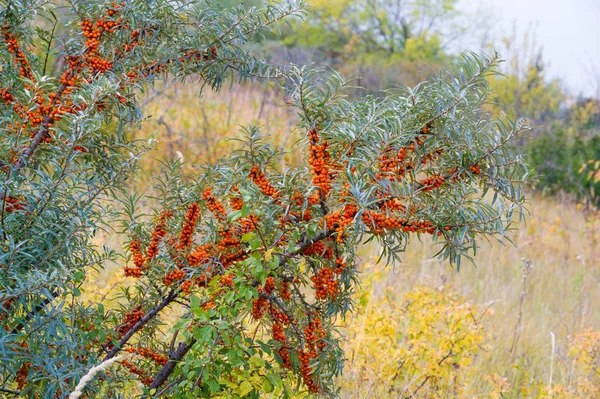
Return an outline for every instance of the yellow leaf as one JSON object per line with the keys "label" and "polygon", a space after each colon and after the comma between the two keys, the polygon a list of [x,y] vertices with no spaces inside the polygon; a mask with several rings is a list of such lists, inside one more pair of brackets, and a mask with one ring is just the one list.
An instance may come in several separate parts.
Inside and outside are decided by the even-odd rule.
{"label": "yellow leaf", "polygon": [[264,257],[267,262],[270,262],[273,258],[272,254],[274,250],[274,248],[268,249],[265,253]]}

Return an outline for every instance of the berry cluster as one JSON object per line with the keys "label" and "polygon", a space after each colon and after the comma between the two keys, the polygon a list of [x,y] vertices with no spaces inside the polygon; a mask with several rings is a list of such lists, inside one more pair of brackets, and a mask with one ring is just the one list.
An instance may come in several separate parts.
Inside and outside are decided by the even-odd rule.
{"label": "berry cluster", "polygon": [[228,268],[236,262],[240,262],[248,258],[249,254],[245,249],[241,249],[236,252],[232,253],[224,254],[219,257],[219,261],[226,270]]}
{"label": "berry cluster", "polygon": [[15,211],[25,210],[27,205],[24,198],[23,197],[19,197],[7,196],[5,199],[4,211],[8,213],[11,213]]}
{"label": "berry cluster", "polygon": [[146,252],[146,257],[144,257],[141,251],[141,243],[137,240],[130,242],[130,251],[133,255],[134,267],[124,266],[124,275],[127,276],[138,278],[142,276],[146,263],[151,261],[158,253],[158,246],[166,234],[166,220],[173,215],[170,211],[166,211],[161,214],[153,231],[151,241]]}
{"label": "berry cluster", "polygon": [[440,187],[441,186],[446,182],[446,178],[444,176],[440,175],[433,175],[431,176],[426,178],[421,181],[420,183],[424,190],[428,192]]}
{"label": "berry cluster", "polygon": [[312,181],[315,186],[319,187],[322,196],[326,198],[332,187],[332,178],[334,174],[331,168],[331,156],[327,150],[328,146],[327,141],[319,145],[319,135],[316,129],[311,129],[308,134],[309,142],[308,146],[309,152],[308,161],[311,167],[311,173],[313,177]]}
{"label": "berry cluster", "polygon": [[252,168],[249,176],[253,181],[261,190],[264,194],[270,197],[277,199],[280,195],[276,189],[268,182],[264,174],[258,165],[255,164]]}
{"label": "berry cluster", "polygon": [[403,163],[408,153],[408,148],[400,148],[396,156],[390,155],[393,150],[391,147],[386,147],[384,150],[382,155],[378,158],[379,164],[379,172],[375,175],[379,179],[387,178],[391,180],[396,180],[396,175],[403,177],[407,171],[407,167],[403,165]]}
{"label": "berry cluster", "polygon": [[160,62],[154,61],[133,70],[126,74],[132,83],[139,81],[142,78],[147,78],[151,76],[154,76],[167,71],[168,65],[178,60],[181,63],[192,61],[212,61],[216,59],[217,55],[217,50],[215,46],[213,46],[204,52],[197,50],[189,50],[184,52],[183,55],[175,59],[171,59],[164,62]]}
{"label": "berry cluster", "polygon": [[16,100],[13,94],[6,88],[2,88],[1,90],[0,88],[0,98],[8,105]]}
{"label": "berry cluster", "polygon": [[23,363],[17,372],[15,379],[15,380],[17,384],[17,389],[21,390],[25,387],[29,371],[31,364],[27,362],[28,363]]}
{"label": "berry cluster", "polygon": [[141,356],[149,359],[153,361],[157,365],[162,366],[166,365],[168,361],[168,356],[164,355],[154,352],[151,348],[139,347],[137,348],[129,347],[125,349],[128,353],[137,354]]}
{"label": "berry cluster", "polygon": [[190,294],[192,287],[192,281],[190,280],[186,280],[181,283],[180,287],[183,293],[188,294]]}
{"label": "berry cluster", "polygon": [[384,213],[369,210],[362,214],[362,222],[369,227],[377,234],[382,234],[384,229],[398,229],[404,232],[420,232],[434,234],[436,227],[432,222],[426,221],[420,221],[412,222],[403,218],[397,218],[392,216],[388,216]]}
{"label": "berry cluster", "polygon": [[178,268],[179,269],[175,269],[170,272],[166,273],[165,278],[164,276],[163,283],[167,286],[169,286],[175,282],[180,280],[184,278],[186,273],[182,270]]}
{"label": "berry cluster", "polygon": [[231,288],[233,288],[233,274],[231,273],[228,274],[223,276],[221,276],[220,281],[221,286],[225,286]]}
{"label": "berry cluster", "polygon": [[[141,305],[136,306],[136,307],[126,314],[123,323],[119,327],[116,332],[117,332],[117,339],[122,337],[135,325],[145,316],[145,312],[141,311]],[[112,341],[108,338],[106,345],[109,349],[113,347]]]}
{"label": "berry cluster", "polygon": [[[451,177],[452,175],[451,179],[453,182],[461,180],[466,178],[466,176],[463,172],[459,173],[457,168],[453,168],[448,171],[448,172]],[[472,174],[477,175],[481,174],[481,168],[479,164],[475,164],[475,165],[469,167],[469,170]]]}
{"label": "berry cluster", "polygon": [[358,211],[358,207],[353,204],[345,204],[341,211],[336,211],[329,214],[325,216],[325,220],[328,229],[333,229],[337,234],[336,240],[339,244],[343,242],[343,237],[346,227],[351,224]]}
{"label": "berry cluster", "polygon": [[185,218],[181,233],[180,235],[179,242],[176,247],[178,249],[185,249],[190,247],[192,242],[192,236],[194,232],[197,220],[200,213],[200,209],[197,203],[194,202],[189,208]]}
{"label": "berry cluster", "polygon": [[334,273],[338,275],[340,275],[347,265],[343,258],[341,257],[337,257],[336,259],[336,263],[337,267],[334,269]]}
{"label": "berry cluster", "polygon": [[227,218],[225,209],[222,203],[212,194],[211,187],[207,186],[203,194],[203,198],[206,202],[207,207],[215,216],[219,220],[223,221]]}
{"label": "berry cluster", "polygon": [[152,234],[151,240],[146,252],[146,262],[150,262],[151,260],[155,258],[158,253],[158,248],[160,243],[163,239],[167,232],[166,227],[166,220],[172,216],[172,212],[168,211],[164,211],[159,217]]}
{"label": "berry cluster", "polygon": [[258,298],[253,301],[252,309],[251,313],[253,317],[255,320],[259,320],[263,318],[265,310],[269,307],[269,302],[265,297],[259,296]]}
{"label": "berry cluster", "polygon": [[287,337],[284,331],[282,323],[278,321],[274,321],[272,329],[273,335],[273,339],[279,342],[281,345],[277,352],[282,359],[282,364],[284,368],[291,369],[292,367],[291,359],[287,342]]}
{"label": "berry cluster", "polygon": [[201,246],[200,246],[193,250],[188,256],[188,263],[190,267],[197,267],[206,260],[210,258],[209,250],[211,249],[212,245],[210,244],[206,244]]}
{"label": "berry cluster", "polygon": [[[8,49],[8,52],[13,55],[15,63],[19,68],[19,72],[20,76],[33,82],[34,77],[28,60],[24,53],[21,49],[17,39],[11,31],[9,26],[3,26],[2,31],[3,37]],[[26,88],[30,89],[31,85],[27,84]]]}
{"label": "berry cluster", "polygon": [[291,299],[291,294],[289,286],[290,286],[290,282],[286,281],[284,281],[281,283],[281,287],[279,292],[282,300],[287,301]]}
{"label": "berry cluster", "polygon": [[320,319],[316,316],[310,321],[305,329],[305,334],[308,350],[306,351],[298,350],[298,357],[300,362],[303,379],[310,392],[317,393],[321,391],[320,386],[314,381],[314,377],[312,374],[312,369],[310,365],[311,360],[318,357],[318,352],[325,349],[326,343],[323,339],[325,335]]}
{"label": "berry cluster", "polygon": [[144,370],[138,367],[131,362],[127,360],[123,360],[121,363],[124,367],[128,369],[129,372],[139,377],[140,381],[143,385],[148,386],[153,382],[153,379],[150,377],[148,375]]}
{"label": "berry cluster", "polygon": [[321,257],[325,259],[331,259],[333,256],[333,251],[331,247],[327,246],[321,241],[317,241],[307,247],[303,249],[302,253],[306,256],[316,256]]}
{"label": "berry cluster", "polygon": [[129,276],[137,278],[141,277],[143,273],[144,266],[145,260],[143,255],[142,255],[140,247],[141,243],[136,240],[130,242],[130,251],[133,257],[134,267],[125,266],[124,269],[125,276]]}
{"label": "berry cluster", "polygon": [[481,174],[481,167],[477,164],[475,165],[474,165],[469,168],[471,173],[476,175]]}
{"label": "berry cluster", "polygon": [[399,199],[395,198],[391,198],[391,199],[384,200],[379,204],[380,209],[385,209],[391,211],[393,211],[406,212],[406,208]]}
{"label": "berry cluster", "polygon": [[338,293],[338,282],[334,278],[334,273],[332,269],[328,267],[324,267],[318,271],[316,275],[312,276],[311,279],[313,281],[315,289],[315,295],[317,299],[324,300],[328,298],[335,299]]}
{"label": "berry cluster", "polygon": [[233,186],[232,191],[236,194],[230,198],[230,203],[231,209],[235,211],[240,210],[242,209],[243,205],[243,201],[239,193],[238,187],[234,187]]}

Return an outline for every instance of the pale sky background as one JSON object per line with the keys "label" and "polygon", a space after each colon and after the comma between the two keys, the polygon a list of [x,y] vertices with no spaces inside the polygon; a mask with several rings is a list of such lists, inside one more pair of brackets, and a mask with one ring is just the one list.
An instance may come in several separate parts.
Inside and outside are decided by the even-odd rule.
{"label": "pale sky background", "polygon": [[506,36],[511,34],[514,20],[521,39],[531,22],[535,22],[534,29],[537,45],[543,47],[543,57],[548,67],[547,77],[560,77],[572,94],[598,95],[597,91],[600,87],[600,0],[461,0],[460,8],[472,12],[479,8],[493,15],[497,22],[496,38],[501,30]]}

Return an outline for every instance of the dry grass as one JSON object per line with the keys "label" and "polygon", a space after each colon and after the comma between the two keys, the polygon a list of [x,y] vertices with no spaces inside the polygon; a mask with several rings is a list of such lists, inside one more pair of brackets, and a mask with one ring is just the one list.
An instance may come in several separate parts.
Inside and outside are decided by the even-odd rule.
{"label": "dry grass", "polygon": [[[489,334],[477,359],[470,387],[470,392],[486,392],[487,376],[495,374],[507,377],[512,384],[524,384],[523,379],[546,381],[550,378],[550,364],[552,360],[556,363],[553,378],[554,383],[570,385],[577,376],[571,374],[571,359],[568,353],[568,342],[571,337],[588,329],[600,331],[600,314],[597,309],[600,301],[600,218],[589,219],[573,204],[559,202],[555,199],[534,197],[530,206],[531,215],[527,224],[516,232],[514,247],[496,244],[482,247],[476,258],[477,265],[466,265],[458,272],[446,263],[441,263],[430,257],[437,249],[429,242],[413,242],[408,248],[401,265],[384,270],[378,280],[369,286],[369,293],[376,301],[394,292],[397,300],[417,286],[443,287],[454,290],[469,304],[478,306],[485,313],[482,322]],[[353,378],[362,374],[350,360],[343,383],[350,388],[342,397],[351,397],[360,387]],[[353,340],[362,340],[357,323],[364,323],[365,315],[358,315],[349,320],[348,330],[358,335]],[[557,338],[553,354],[551,333]],[[379,391],[376,396],[365,395],[356,397],[382,397]],[[393,306],[387,298],[386,305]],[[363,275],[368,278],[369,270]]]}

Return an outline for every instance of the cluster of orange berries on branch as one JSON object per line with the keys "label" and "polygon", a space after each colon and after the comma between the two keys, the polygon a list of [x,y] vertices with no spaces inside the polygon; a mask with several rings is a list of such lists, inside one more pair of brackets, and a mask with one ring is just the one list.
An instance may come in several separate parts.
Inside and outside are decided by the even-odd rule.
{"label": "cluster of orange berries on branch", "polygon": [[342,244],[343,240],[343,237],[346,227],[351,224],[355,216],[358,211],[358,207],[353,204],[346,204],[341,211],[336,211],[329,214],[325,216],[325,221],[329,229],[333,229],[337,234],[336,241]]}
{"label": "cluster of orange berries on branch", "polygon": [[180,286],[183,293],[188,294],[191,292],[192,286],[192,281],[190,280],[186,280],[182,282],[181,286]]}
{"label": "cluster of orange berries on branch", "polygon": [[[396,180],[396,174],[403,177],[406,171],[408,166],[402,166],[408,152],[407,148],[403,148],[399,149],[398,153],[395,157],[390,155],[392,148],[386,147],[383,152],[383,154],[378,158],[379,164],[379,172],[377,172],[376,176],[378,179],[387,178],[391,180]],[[408,169],[410,169],[409,165]]]}
{"label": "cluster of orange berries on branch", "polygon": [[10,213],[15,212],[13,211],[25,210],[27,205],[25,201],[24,197],[19,197],[7,196],[5,199],[5,203],[4,208],[5,212]]}
{"label": "cluster of orange berries on branch", "polygon": [[334,277],[334,273],[332,269],[328,267],[324,267],[318,271],[316,275],[312,276],[311,279],[313,281],[315,289],[315,295],[317,299],[324,300],[328,298],[335,299],[338,293],[338,281],[336,281]]}
{"label": "cluster of orange berries on branch", "polygon": [[444,153],[444,149],[437,149],[423,156],[421,160],[421,164],[425,164],[428,162],[432,162],[436,160]]}
{"label": "cluster of orange berries on branch", "polygon": [[327,246],[321,241],[317,241],[303,249],[302,254],[306,256],[319,256],[325,259],[331,259],[333,256],[333,251],[331,247]]}
{"label": "cluster of orange berries on branch", "polygon": [[[34,80],[34,76],[33,76],[29,62],[25,54],[21,49],[17,39],[11,31],[9,26],[4,26],[2,29],[3,36],[7,46],[9,53],[13,54],[15,63],[19,66],[19,72],[20,76],[29,80]],[[27,88],[31,88],[29,84],[27,84]]]}
{"label": "cluster of orange berries on branch", "polygon": [[244,260],[248,258],[249,255],[247,251],[246,251],[242,249],[234,253],[224,254],[219,257],[219,260],[224,268],[228,268],[233,264]]}
{"label": "cluster of orange berries on branch", "polygon": [[304,330],[308,347],[312,350],[316,349],[321,350],[325,349],[326,345],[325,336],[325,332],[323,329],[321,321],[315,313]]}
{"label": "cluster of orange berries on branch", "polygon": [[343,259],[342,257],[337,257],[336,259],[336,263],[337,267],[334,269],[334,273],[340,275],[345,268],[346,268],[347,264]]}
{"label": "cluster of orange berries on branch", "polygon": [[132,347],[129,347],[125,349],[128,353],[137,354],[143,357],[147,358],[151,360],[156,364],[162,366],[166,365],[168,361],[168,356],[157,353],[150,348],[140,347],[136,348]]}
{"label": "cluster of orange berries on branch", "polygon": [[252,168],[249,176],[265,195],[274,198],[278,198],[280,195],[276,189],[268,182],[263,172],[258,165],[255,164]]}
{"label": "cluster of orange berries on branch", "polygon": [[[451,180],[454,182],[465,178],[466,176],[462,172],[457,174],[458,170],[457,168],[453,168],[448,171],[448,174],[452,176]],[[477,175],[481,174],[481,168],[479,164],[476,164],[469,167],[469,170],[472,174]]]}
{"label": "cluster of orange berries on branch", "polygon": [[236,194],[230,198],[230,203],[231,209],[235,211],[240,210],[242,209],[243,205],[243,201],[239,193],[239,189],[236,187],[232,187],[232,191]]}
{"label": "cluster of orange berries on branch", "polygon": [[428,192],[440,187],[441,186],[446,182],[446,178],[444,176],[440,175],[433,175],[431,176],[426,178],[421,181],[420,183],[424,190]]}
{"label": "cluster of orange berries on branch", "polygon": [[220,277],[220,285],[232,288],[233,286],[233,274],[231,273],[228,274]]}
{"label": "cluster of orange berries on branch", "polygon": [[2,88],[1,90],[0,88],[0,97],[7,105],[15,101],[15,98],[13,94],[6,88]]}
{"label": "cluster of orange berries on branch", "polygon": [[[270,307],[268,299],[263,296],[259,296],[255,301],[254,299],[251,313],[254,319],[259,320],[263,317],[266,309]],[[264,287],[258,287],[259,294],[261,293],[265,293],[270,295],[275,289],[275,283],[274,278],[270,276],[266,279]]]}
{"label": "cluster of orange berries on branch", "polygon": [[308,387],[310,392],[317,393],[321,391],[320,386],[314,381],[314,377],[312,374],[312,369],[310,365],[311,360],[318,356],[318,351],[322,351],[325,347],[326,343],[323,339],[325,335],[320,319],[315,316],[308,324],[304,331],[305,333],[308,349],[307,351],[298,350],[298,356],[301,367],[301,372],[304,382]]}
{"label": "cluster of orange berries on branch", "polygon": [[[397,180],[397,177],[403,178],[408,171],[414,169],[414,165],[406,160],[410,152],[423,145],[426,138],[426,136],[421,137],[417,136],[411,144],[398,150],[397,154],[393,154],[394,150],[391,146],[386,146],[382,154],[378,159],[379,163],[379,170],[376,174],[376,179],[388,179],[393,181]],[[424,164],[437,158],[444,150],[436,150],[427,154],[421,158],[421,163]]]}
{"label": "cluster of orange berries on branch", "polygon": [[308,161],[311,167],[312,180],[314,185],[320,188],[322,196],[326,196],[331,191],[332,185],[332,178],[334,174],[331,167],[331,156],[327,150],[328,146],[327,141],[319,145],[319,135],[316,129],[311,129],[308,134],[309,142],[308,151],[309,149],[309,154]]}
{"label": "cluster of orange berries on branch", "polygon": [[307,351],[298,350],[298,356],[300,363],[301,375],[302,373],[304,383],[308,388],[310,392],[315,393],[319,393],[320,389],[319,385],[314,381],[312,374],[312,369],[310,365],[311,360],[317,357],[315,350],[306,352]]}
{"label": "cluster of orange berries on branch", "polygon": [[289,325],[291,321],[287,314],[284,311],[280,310],[273,306],[270,307],[270,312],[272,320],[277,321],[275,322],[280,322],[286,325]]}
{"label": "cluster of orange berries on branch", "polygon": [[255,320],[261,320],[264,315],[265,309],[268,308],[269,304],[268,300],[264,297],[260,296],[256,299],[253,302],[251,314]]}
{"label": "cluster of orange berries on branch", "polygon": [[481,174],[481,167],[477,164],[470,167],[470,171],[471,173],[476,175]]}
{"label": "cluster of orange berries on branch", "polygon": [[219,243],[218,246],[219,250],[224,251],[228,248],[232,247],[236,247],[240,245],[241,244],[241,240],[236,236],[234,236],[234,232],[230,229],[226,230],[221,233],[222,238]]}
{"label": "cluster of orange berries on branch", "polygon": [[196,267],[201,264],[205,260],[207,260],[210,256],[209,250],[213,246],[209,244],[204,245],[200,246],[193,250],[188,256],[188,263],[190,267]]}
{"label": "cluster of orange berries on branch", "polygon": [[146,372],[141,368],[138,367],[131,362],[127,360],[122,360],[121,363],[124,367],[128,369],[129,372],[138,376],[140,380],[140,381],[143,385],[148,386],[153,383],[153,378],[148,376]]}
{"label": "cluster of orange berries on branch", "polygon": [[15,380],[17,384],[17,389],[21,390],[21,389],[25,388],[26,382],[31,364],[31,363],[26,362],[28,363],[23,363],[17,372],[15,379]]}
{"label": "cluster of orange berries on branch", "polygon": [[[140,35],[140,31],[136,29],[136,30],[132,31],[131,35],[131,39],[129,43],[122,43],[122,50],[127,53],[132,51],[139,43]],[[152,31],[148,31],[145,33],[149,34],[152,34]],[[118,52],[117,48],[114,52]]]}
{"label": "cluster of orange berries on branch", "polygon": [[168,211],[164,211],[159,217],[152,234],[151,240],[146,252],[146,261],[148,262],[154,258],[158,253],[158,248],[160,243],[166,234],[167,233],[166,226],[166,220],[172,216],[172,212]]}
{"label": "cluster of orange berries on branch", "polygon": [[214,214],[216,218],[222,221],[226,220],[226,213],[225,209],[223,205],[212,193],[211,187],[207,186],[203,194],[203,198],[205,201],[208,209]]}
{"label": "cluster of orange berries on branch", "polygon": [[185,277],[185,273],[183,270],[179,269],[175,269],[166,274],[163,280],[163,283],[167,286],[168,286],[174,283],[172,282],[178,281]]}
{"label": "cluster of orange berries on branch", "polygon": [[[136,306],[136,307],[126,314],[123,322],[117,330],[118,339],[123,336],[136,324],[145,316],[145,312],[141,310],[141,305]],[[109,339],[108,346],[112,348],[112,344]]]}
{"label": "cluster of orange berries on branch", "polygon": [[282,359],[282,364],[284,368],[291,369],[292,367],[291,359],[288,347],[287,346],[287,338],[283,326],[279,321],[274,321],[272,329],[273,335],[273,339],[279,342],[281,345],[277,352]]}
{"label": "cluster of orange berries on branch", "polygon": [[264,286],[262,289],[264,293],[271,294],[275,289],[275,282],[273,277],[270,276],[266,278]]}
{"label": "cluster of orange berries on branch", "polygon": [[[166,71],[168,67],[167,65],[173,63],[175,60],[169,60],[165,62],[160,62],[154,61],[127,73],[128,78],[133,82],[137,81],[142,77],[147,78],[147,77],[156,75]],[[202,52],[198,50],[189,50],[177,59],[182,63],[187,61],[202,60],[206,61],[211,60],[215,60],[217,56],[217,48],[213,46],[208,50],[208,54],[202,55]],[[127,50],[129,47],[123,47]]]}
{"label": "cluster of orange berries on branch", "polygon": [[281,282],[281,287],[279,292],[282,300],[286,301],[291,299],[290,284],[290,282],[286,281]]}
{"label": "cluster of orange berries on branch", "polygon": [[382,201],[380,204],[380,209],[386,209],[391,211],[395,211],[406,212],[406,206],[404,206],[401,202],[401,201],[396,198],[393,198]]}
{"label": "cluster of orange berries on branch", "polygon": [[200,213],[200,209],[197,203],[194,202],[189,208],[185,218],[182,230],[180,235],[179,242],[175,248],[180,249],[189,248],[191,244],[192,240],[192,236],[194,232],[198,217]]}
{"label": "cluster of orange berries on branch", "polygon": [[405,219],[388,216],[384,213],[369,210],[362,214],[362,221],[376,233],[379,234],[383,233],[383,229],[398,229],[404,232],[411,232],[413,233],[418,232],[434,234],[436,227],[432,222],[426,221],[418,221],[412,222]]}

